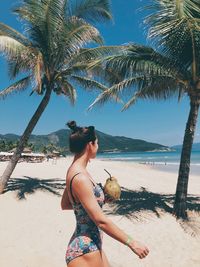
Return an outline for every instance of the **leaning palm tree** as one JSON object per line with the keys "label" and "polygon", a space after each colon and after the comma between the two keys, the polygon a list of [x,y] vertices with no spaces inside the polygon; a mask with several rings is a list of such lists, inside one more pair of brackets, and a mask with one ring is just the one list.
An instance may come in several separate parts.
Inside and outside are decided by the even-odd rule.
{"label": "leaning palm tree", "polygon": [[53,93],[66,95],[73,105],[76,99],[76,93],[75,84],[78,84],[87,89],[91,89],[96,88],[105,91],[105,87],[98,82],[86,77],[84,71],[86,61],[80,62],[78,55],[82,52],[87,59],[87,49],[80,50],[84,45],[92,42],[98,44],[102,44],[102,39],[98,31],[93,25],[93,23],[111,19],[109,0],[83,0],[79,1],[55,0],[22,0],[20,5],[14,9],[14,13],[19,16],[20,20],[24,23],[25,29],[23,34],[0,22],[0,50],[7,59],[9,68],[9,75],[13,79],[20,75],[20,79],[0,92],[0,98],[4,98],[10,94],[17,92],[21,92],[30,86],[32,90],[31,94],[36,94],[42,96],[42,100],[21,137],[18,146],[0,180],[0,193],[2,193],[9,179],[32,132],[39,119],[47,106]]}
{"label": "leaning palm tree", "polygon": [[104,57],[104,61],[99,60],[93,61],[90,65],[91,68],[96,68],[103,65],[106,72],[112,72],[114,69],[116,75],[113,79],[111,87],[99,95],[90,108],[97,104],[102,104],[109,100],[111,96],[123,97],[128,95],[128,99],[123,108],[124,111],[140,99],[167,99],[171,97],[176,97],[180,100],[183,96],[187,96],[190,101],[190,110],[188,120],[186,126],[182,150],[173,212],[177,218],[187,218],[187,193],[189,177],[191,152],[192,148],[200,103],[200,1],[194,0],[184,0],[180,1],[174,0],[152,0],[150,5],[147,7],[149,14],[144,20],[148,28],[148,38],[153,41],[154,49],[143,45],[131,44],[127,45],[126,50],[123,46],[123,51],[121,55]]}

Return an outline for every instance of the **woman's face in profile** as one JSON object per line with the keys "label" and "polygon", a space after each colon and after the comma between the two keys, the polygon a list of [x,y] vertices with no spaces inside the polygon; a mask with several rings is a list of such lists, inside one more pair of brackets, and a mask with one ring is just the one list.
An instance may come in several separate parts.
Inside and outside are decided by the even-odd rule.
{"label": "woman's face in profile", "polygon": [[90,142],[90,158],[95,158],[98,150],[98,140],[97,137],[94,143]]}

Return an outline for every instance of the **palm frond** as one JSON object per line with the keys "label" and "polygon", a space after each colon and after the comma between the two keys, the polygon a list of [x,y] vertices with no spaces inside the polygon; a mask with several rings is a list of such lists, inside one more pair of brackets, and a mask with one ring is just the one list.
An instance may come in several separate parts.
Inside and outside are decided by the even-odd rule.
{"label": "palm frond", "polygon": [[123,107],[122,110],[123,111],[127,110],[130,106],[134,105],[138,99],[140,95],[140,92],[136,92],[129,100]]}
{"label": "palm frond", "polygon": [[100,46],[100,47],[85,49],[80,49],[79,53],[73,56],[73,58],[68,62],[69,66],[69,69],[72,69],[77,72],[79,71],[83,73],[90,73],[90,75],[99,79],[99,78],[103,81],[109,82],[111,79],[111,77],[115,76],[117,81],[119,81],[117,70],[109,70],[107,69],[105,73],[105,66],[106,64],[109,60],[111,56],[114,57],[123,53],[124,46]]}
{"label": "palm frond", "polygon": [[77,96],[76,91],[76,90],[71,83],[70,83],[66,80],[61,79],[60,82],[57,82],[58,86],[57,90],[56,88],[56,93],[58,94],[62,94],[66,96],[70,101],[72,105],[74,105],[76,101]]}
{"label": "palm frond", "polygon": [[33,42],[35,47],[40,47],[40,51],[43,55],[45,65],[52,69],[54,68],[61,69],[65,60],[69,61],[75,55],[79,53],[80,48],[89,43],[92,42],[103,45],[103,40],[98,30],[86,21],[86,14],[88,18],[92,15],[96,14],[95,20],[99,19],[96,17],[106,17],[106,13],[109,12],[109,0],[97,0],[93,1],[89,0],[74,1],[62,0],[44,0],[40,1],[30,0],[22,0],[19,6],[13,10],[19,15],[21,19],[26,22],[26,32]]}
{"label": "palm frond", "polygon": [[37,50],[30,47],[27,47],[20,43],[16,40],[10,37],[4,36],[0,36],[0,52],[8,58],[9,72],[9,74],[11,78],[15,78],[16,76],[20,71],[25,72],[30,71],[33,67],[35,62]]}
{"label": "palm frond", "polygon": [[52,53],[52,56],[51,61],[55,56],[56,58],[55,51],[62,49],[62,45],[64,46],[64,35],[66,34],[65,30],[66,10],[67,0],[47,0],[45,4],[45,9],[44,11],[45,19],[41,26],[43,26],[42,35],[46,33],[46,38],[44,43],[46,42],[50,51],[50,56]]}
{"label": "palm frond", "polygon": [[8,87],[0,91],[0,98],[4,98],[3,99],[8,96],[8,95],[13,93],[16,92],[20,92],[26,89],[30,83],[31,81],[31,76],[28,76],[14,83]]}
{"label": "palm frond", "polygon": [[179,87],[178,96],[178,102],[180,102],[186,91],[187,90],[183,90],[186,88],[182,87]]}
{"label": "palm frond", "polygon": [[200,54],[199,50],[200,46],[200,2],[195,0],[174,1],[168,0],[164,0],[160,1],[156,0],[147,8],[151,11],[151,14],[146,17],[145,22],[148,28],[148,36],[158,47],[166,56],[172,58],[178,62],[178,64],[183,65],[187,69],[191,67],[191,64],[195,65],[195,69],[192,70],[198,73],[193,75],[197,77],[200,72],[199,62]]}
{"label": "palm frond", "polygon": [[59,30],[63,28],[64,21],[66,17],[66,8],[68,1],[69,0],[51,0],[49,1],[48,2],[48,13],[47,11],[48,17],[47,16],[48,20],[49,26],[51,29],[51,33],[54,35],[56,35]]}
{"label": "palm frond", "polygon": [[101,90],[99,91],[104,91],[108,89],[106,86],[96,81],[89,78],[83,77],[76,75],[72,75],[71,74],[70,79],[74,81],[80,85],[85,89],[90,91],[94,89]]}
{"label": "palm frond", "polygon": [[[43,11],[48,1],[43,1],[25,0],[21,0],[20,4],[13,8],[13,12],[17,14],[20,19],[30,24],[34,24],[38,22],[39,18],[44,14]],[[37,19],[38,17],[38,21]]]}
{"label": "palm frond", "polygon": [[125,105],[122,110],[124,110],[131,106],[131,105],[135,103],[138,98],[149,99],[165,99],[179,95],[179,90],[185,91],[185,88],[183,84],[178,82],[174,77],[166,74],[160,75],[141,74],[124,80],[119,83],[114,85],[110,88],[99,95],[94,102],[89,106],[90,110],[93,106],[97,105],[103,105],[114,96],[120,98],[123,96],[128,96],[132,95],[129,101]]}
{"label": "palm frond", "polygon": [[0,52],[4,53],[6,55],[10,58],[15,57],[17,55],[18,55],[23,52],[24,48],[25,49],[27,48],[19,42],[12,38],[6,36],[0,35]]}
{"label": "palm frond", "polygon": [[71,2],[71,4],[68,9],[71,16],[75,16],[81,18],[82,18],[87,21],[92,23],[106,21],[112,20],[111,10],[110,5],[110,1],[108,0],[85,0],[77,1],[78,0]]}
{"label": "palm frond", "polygon": [[23,54],[19,54],[16,56],[11,57],[13,58],[9,58],[8,63],[8,73],[10,77],[10,79],[12,79],[16,78],[17,75],[24,72],[30,72],[34,70],[36,63],[36,56],[31,53],[25,53],[25,49],[22,53]]}
{"label": "palm frond", "polygon": [[59,71],[56,75],[56,77],[61,76],[68,76],[72,74],[81,74],[79,73],[87,74],[87,63],[85,62],[80,62],[78,63],[73,65],[69,64],[72,66],[67,66],[65,65],[63,69]]}
{"label": "palm frond", "polygon": [[151,81],[149,85],[147,85],[143,84],[143,87],[139,88],[138,89],[123,107],[122,111],[128,110],[127,109],[136,104],[136,102],[140,99],[160,99],[158,100],[163,99],[165,100],[171,97],[178,96],[178,100],[179,102],[181,98],[185,92],[185,87],[181,84],[176,84],[175,80],[163,79],[158,79],[158,81]]}
{"label": "palm frond", "polygon": [[[157,85],[153,87],[149,86],[142,88],[133,94],[133,95],[123,107],[122,110],[123,111],[127,110],[127,109],[136,104],[136,103],[140,98],[143,99],[147,98],[158,99],[165,99],[165,100],[171,97],[177,96],[178,94],[178,101],[180,101],[181,97],[184,95],[185,91],[183,85],[181,85],[177,86],[174,82],[171,83],[171,81],[166,87],[163,87],[163,83],[162,85],[161,83],[159,87],[157,81]],[[164,83],[169,82],[168,80],[166,81],[165,79]],[[178,87],[177,91],[173,88],[177,88]],[[170,83],[173,85],[171,86],[170,87]]]}
{"label": "palm frond", "polygon": [[43,63],[42,54],[38,54],[37,60],[35,65],[34,72],[35,80],[37,84],[37,90],[38,94],[41,94],[42,90],[42,78],[43,74],[42,74],[44,70],[43,69]]}
{"label": "palm frond", "polygon": [[30,0],[22,0],[19,6],[14,9],[14,11],[20,18],[20,19],[24,21],[25,29],[26,33],[33,42],[35,47],[39,47],[41,52],[42,52],[45,59],[46,64],[48,65],[50,61],[51,53],[53,50],[53,33],[57,30],[53,27],[56,19],[51,17],[52,13],[55,14],[55,12],[52,12],[51,3],[53,2],[55,7],[58,0],[52,1],[53,0],[44,0],[40,1]]}
{"label": "palm frond", "polygon": [[[76,40],[83,39],[84,41],[84,45],[86,42],[86,38],[88,38],[88,41],[93,41],[100,44],[103,44],[103,40],[98,30],[94,27],[88,23],[81,19],[76,17],[71,17],[71,18],[67,20],[65,26],[69,35],[68,37],[67,35],[65,40],[67,41],[74,38],[75,37],[78,39]],[[86,35],[84,39],[83,34],[85,34]]]}
{"label": "palm frond", "polygon": [[27,39],[24,35],[7,25],[1,22],[0,23],[0,36],[10,37],[11,38],[17,41],[23,45],[26,46],[32,46],[32,44],[29,39]]}
{"label": "palm frond", "polygon": [[112,100],[112,98],[115,102],[118,101],[116,102],[120,102],[122,101],[118,98],[119,97],[111,93],[110,92],[108,88],[107,90],[100,94],[99,95],[90,105],[88,108],[88,110],[90,110],[94,108],[94,106],[101,106],[105,104],[107,102]]}
{"label": "palm frond", "polygon": [[33,68],[34,63],[36,58],[37,58],[38,51],[36,47],[34,47],[32,43],[23,35],[8,26],[4,24],[0,23],[0,52],[2,52],[8,59],[9,70],[9,74],[11,78],[15,78],[17,74],[21,71],[28,71]]}
{"label": "palm frond", "polygon": [[133,44],[131,44],[122,47],[121,52],[118,48],[119,53],[95,60],[91,60],[88,64],[88,68],[91,69],[101,66],[99,70],[101,73],[101,68],[106,70],[104,71],[107,75],[107,79],[110,84],[115,84],[124,79],[129,78],[137,74],[145,73],[150,74],[158,75],[166,73],[169,73],[177,79],[184,81],[187,78],[188,72],[183,69],[172,60],[150,48],[145,46]]}
{"label": "palm frond", "polygon": [[12,58],[12,57],[16,57],[20,55],[24,58],[25,58],[27,54],[30,58],[31,56],[31,61],[38,53],[38,52],[37,48],[30,46],[26,46],[22,43],[20,42],[16,39],[12,37],[2,34],[0,34],[0,47],[1,51],[6,53],[6,54]]}
{"label": "palm frond", "polygon": [[83,20],[79,18],[73,17],[66,21],[63,30],[58,37],[63,39],[58,42],[63,45],[61,47],[61,45],[56,48],[60,54],[62,50],[62,55],[61,61],[68,59],[68,60],[78,54],[80,49],[81,48],[86,44],[88,44],[92,42],[99,44],[103,44],[103,40],[100,35],[99,31],[94,27],[87,23]]}
{"label": "palm frond", "polygon": [[172,76],[169,74],[154,75],[142,74],[144,75],[140,75],[127,79],[126,79],[119,83],[114,85],[110,88],[110,93],[117,94],[117,95],[121,94],[126,95],[126,94],[130,95],[131,94],[131,90],[130,89],[132,88],[134,92],[139,92],[139,96],[142,98],[161,99],[166,99],[175,96],[173,95],[178,95],[179,91],[179,88],[183,89],[184,88],[186,89],[183,84],[178,81]]}
{"label": "palm frond", "polygon": [[89,48],[82,48],[78,51],[80,52],[76,54],[70,62],[70,64],[74,65],[75,64],[78,62],[89,62],[91,63],[97,60],[98,62],[102,62],[107,61],[107,58],[112,55],[113,56],[115,56],[120,54],[123,52],[124,46],[99,46],[101,47]]}
{"label": "palm frond", "polygon": [[[100,35],[97,29],[91,25],[81,18],[73,16],[67,16],[67,12],[65,12],[69,3],[67,0],[46,0],[40,1],[28,0],[30,1],[23,0],[21,5],[14,11],[29,23],[26,30],[32,40],[34,40],[34,44],[39,47],[44,56],[44,59],[47,65],[51,64],[52,68],[61,62],[66,58],[69,58],[75,54],[82,46],[91,42],[102,44],[103,40]],[[91,8],[95,6],[93,5]]]}

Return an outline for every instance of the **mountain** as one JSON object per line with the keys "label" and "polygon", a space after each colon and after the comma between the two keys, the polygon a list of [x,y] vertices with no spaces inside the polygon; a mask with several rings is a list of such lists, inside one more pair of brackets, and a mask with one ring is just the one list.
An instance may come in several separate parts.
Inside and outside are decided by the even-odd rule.
{"label": "mountain", "polygon": [[15,142],[19,139],[19,136],[14,134],[9,134],[1,135],[0,133],[0,140],[10,141]]}
{"label": "mountain", "polygon": [[[147,142],[143,140],[138,139],[134,139],[122,136],[115,136],[109,135],[99,131],[96,131],[99,141],[99,152],[130,152],[153,151],[158,151],[156,150],[168,151],[171,149],[166,146],[160,144]],[[65,153],[69,151],[68,138],[69,140],[70,130],[66,129],[62,129],[55,132],[45,135],[31,135],[29,142],[33,144],[36,151],[40,151],[44,145],[53,144],[57,147],[64,149]],[[19,136],[14,134],[7,134],[3,135],[0,135],[0,140],[10,141],[15,142],[19,140]]]}
{"label": "mountain", "polygon": [[[200,143],[194,143],[192,149],[192,151],[200,151]],[[181,151],[182,149],[182,145],[174,145],[176,146],[172,146],[171,148],[176,150],[177,151]]]}

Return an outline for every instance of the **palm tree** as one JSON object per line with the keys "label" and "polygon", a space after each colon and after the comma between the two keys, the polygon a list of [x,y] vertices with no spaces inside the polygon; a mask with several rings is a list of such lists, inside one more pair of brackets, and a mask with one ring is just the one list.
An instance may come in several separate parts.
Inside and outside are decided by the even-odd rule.
{"label": "palm tree", "polygon": [[121,55],[104,57],[104,61],[99,60],[93,61],[90,65],[91,69],[103,65],[106,72],[112,72],[114,69],[116,76],[113,78],[111,87],[99,95],[89,108],[97,104],[102,104],[109,100],[112,95],[119,97],[128,96],[129,100],[124,104],[123,111],[135,104],[138,99],[167,99],[171,97],[176,97],[180,100],[184,96],[189,97],[190,103],[190,110],[184,137],[180,163],[175,199],[173,212],[177,218],[187,219],[187,205],[186,205],[189,176],[191,151],[197,122],[198,113],[200,102],[200,1],[192,0],[184,0],[180,1],[174,0],[152,0],[150,5],[146,8],[149,14],[144,21],[148,28],[148,38],[153,41],[154,49],[146,46],[134,44],[130,44],[123,48]]}
{"label": "palm tree", "polygon": [[79,1],[55,0],[22,0],[20,5],[14,9],[14,13],[23,21],[25,28],[24,35],[7,25],[0,23],[0,51],[5,55],[8,62],[8,69],[10,77],[14,79],[20,74],[25,76],[0,92],[0,97],[4,98],[8,95],[15,92],[21,92],[31,84],[32,90],[31,94],[35,93],[43,98],[22,135],[16,150],[11,159],[0,180],[0,193],[2,193],[10,177],[31,134],[34,128],[49,102],[53,92],[59,95],[62,94],[69,98],[73,105],[76,99],[76,91],[74,85],[78,84],[89,90],[95,88],[105,91],[105,87],[99,83],[83,75],[86,62],[80,62],[78,55],[82,52],[87,58],[87,49],[81,50],[84,45],[91,42],[102,45],[103,41],[97,29],[92,25],[93,23],[111,19],[109,0],[83,0]]}
{"label": "palm tree", "polygon": [[47,146],[44,145],[41,150],[43,154],[44,153],[46,155],[48,151]]}

